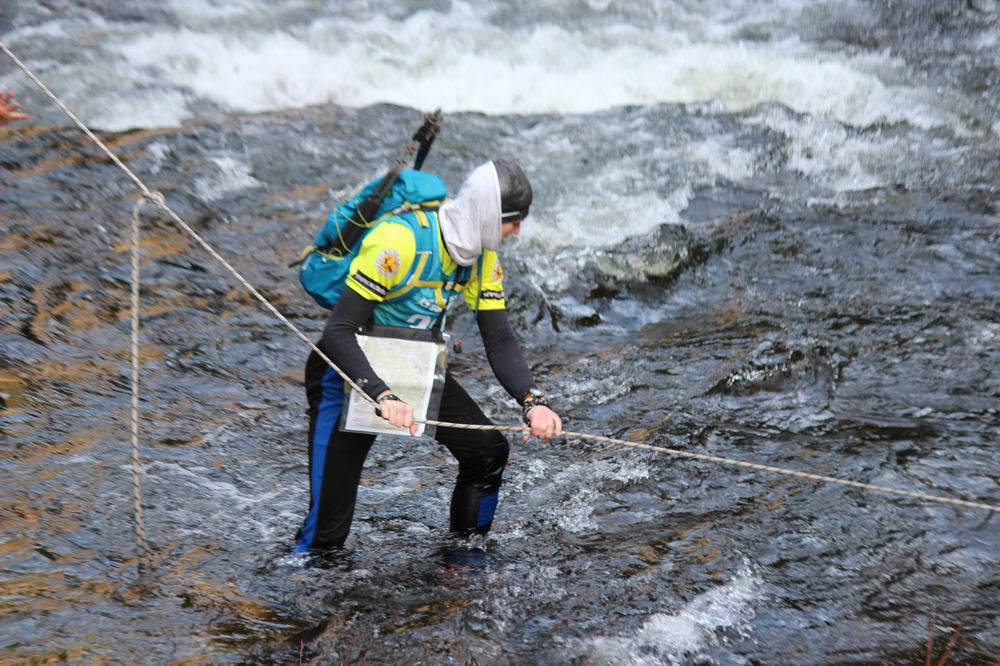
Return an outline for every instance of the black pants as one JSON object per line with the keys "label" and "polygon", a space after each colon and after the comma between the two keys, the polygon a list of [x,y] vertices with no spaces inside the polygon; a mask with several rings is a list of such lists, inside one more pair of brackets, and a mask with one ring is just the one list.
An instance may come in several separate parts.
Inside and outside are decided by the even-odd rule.
{"label": "black pants", "polygon": [[[375,437],[367,434],[340,432],[337,425],[344,399],[343,380],[313,351],[306,363],[305,384],[309,408],[310,510],[297,536],[296,552],[306,552],[312,548],[341,547],[347,538],[353,516],[363,463]],[[502,474],[508,458],[509,444],[498,431],[482,431],[437,427],[436,440],[445,445],[459,462],[459,471],[451,502],[450,529],[461,534],[486,533],[491,526],[497,503]],[[449,372],[446,376],[438,420],[455,423],[486,424],[492,423]]]}

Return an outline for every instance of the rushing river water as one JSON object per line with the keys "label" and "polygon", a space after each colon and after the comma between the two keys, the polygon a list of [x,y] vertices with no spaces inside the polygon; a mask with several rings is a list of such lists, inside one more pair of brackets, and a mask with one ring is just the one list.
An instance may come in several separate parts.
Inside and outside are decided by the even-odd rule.
{"label": "rushing river water", "polygon": [[[0,9],[0,38],[90,122],[121,157],[301,328],[317,337],[325,320],[286,268],[342,193],[385,168],[427,109],[445,108],[445,128],[426,165],[456,189],[467,170],[495,154],[521,160],[535,184],[536,202],[522,236],[502,249],[511,311],[532,368],[571,429],[992,504],[1000,504],[1000,113],[1000,6],[995,0],[886,2],[548,0],[527,8],[512,2],[348,3],[175,0],[166,3],[54,0]],[[950,663],[995,663],[1000,653],[1000,522],[991,514],[581,441],[515,443],[494,530],[484,544],[453,543],[444,529],[456,463],[434,442],[384,437],[368,457],[349,549],[331,561],[307,563],[288,554],[308,495],[301,342],[259,307],[195,243],[148,207],[144,216],[142,470],[145,524],[156,553],[147,578],[137,579],[128,457],[128,221],[136,190],[9,62],[2,62],[0,88],[14,90],[34,119],[0,128],[0,661],[280,663],[920,663],[949,649]],[[491,375],[480,343],[470,342],[451,367],[497,422],[515,423],[518,411]]]}

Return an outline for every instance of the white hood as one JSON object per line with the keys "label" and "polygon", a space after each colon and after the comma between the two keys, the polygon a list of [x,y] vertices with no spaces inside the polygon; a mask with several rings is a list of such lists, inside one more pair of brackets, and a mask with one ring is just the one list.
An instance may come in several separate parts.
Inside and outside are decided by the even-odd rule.
{"label": "white hood", "polygon": [[484,249],[498,250],[501,240],[501,200],[500,187],[494,163],[490,161],[478,166],[466,179],[455,198],[447,201],[438,211],[442,233],[448,252],[459,265],[470,266],[476,261]]}

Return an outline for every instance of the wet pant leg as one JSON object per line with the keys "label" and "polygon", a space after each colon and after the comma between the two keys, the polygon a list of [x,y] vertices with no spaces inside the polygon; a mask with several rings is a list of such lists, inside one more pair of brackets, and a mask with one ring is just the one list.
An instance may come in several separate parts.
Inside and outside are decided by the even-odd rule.
{"label": "wet pant leg", "polygon": [[297,534],[295,552],[306,552],[313,548],[342,547],[348,535],[353,516],[363,464],[375,437],[371,435],[341,432],[337,428],[345,397],[342,379],[313,351],[307,360],[305,381],[309,410],[309,451],[310,507],[304,522]]}
{"label": "wet pant leg", "polygon": [[[450,529],[461,534],[486,534],[491,526],[497,506],[503,471],[508,460],[509,446],[504,436],[498,431],[484,431],[437,427],[436,440],[445,445],[459,462],[459,472],[451,503],[450,516]],[[492,423],[462,387],[447,373],[445,380],[438,420],[449,422],[487,425]]]}

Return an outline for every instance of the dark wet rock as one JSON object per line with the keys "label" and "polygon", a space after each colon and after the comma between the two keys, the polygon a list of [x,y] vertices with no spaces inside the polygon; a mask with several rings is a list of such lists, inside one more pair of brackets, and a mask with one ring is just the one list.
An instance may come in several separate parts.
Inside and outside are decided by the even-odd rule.
{"label": "dark wet rock", "polygon": [[722,249],[727,241],[724,237],[706,240],[694,236],[683,225],[663,224],[646,234],[628,238],[614,247],[587,251],[565,263],[575,265],[573,279],[562,294],[551,294],[534,282],[525,282],[524,277],[535,270],[531,255],[527,258],[513,256],[513,269],[507,272],[511,295],[509,308],[518,321],[533,327],[543,323],[557,333],[562,326],[571,329],[595,327],[603,323],[617,323],[614,317],[608,319],[607,310],[613,300],[660,300],[682,273],[704,263],[712,254]]}
{"label": "dark wet rock", "polygon": [[745,358],[728,363],[725,376],[717,381],[706,393],[710,394],[721,393],[734,395],[747,394],[759,391],[788,391],[792,382],[822,383],[832,390],[848,361],[844,356],[816,342],[802,341],[792,346],[785,339],[769,339],[762,342]]}
{"label": "dark wet rock", "polygon": [[[683,225],[663,224],[647,235],[627,239],[615,247],[599,253],[592,259],[593,270],[597,273],[624,283],[635,282],[646,282],[667,287],[685,269],[704,260],[707,255],[705,244],[694,238]],[[603,286],[596,280],[598,290]]]}

